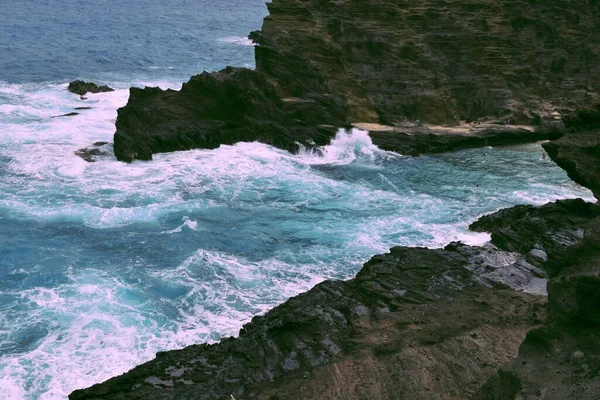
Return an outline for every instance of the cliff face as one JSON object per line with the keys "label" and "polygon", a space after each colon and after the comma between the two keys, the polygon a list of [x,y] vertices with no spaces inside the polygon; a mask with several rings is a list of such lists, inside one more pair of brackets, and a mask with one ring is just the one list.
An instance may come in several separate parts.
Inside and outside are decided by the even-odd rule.
{"label": "cliff face", "polygon": [[[561,112],[584,106],[600,99],[600,6],[597,1],[566,0],[552,1],[475,0],[471,1],[429,0],[275,0],[268,4],[270,15],[265,18],[262,30],[251,35],[256,42],[256,71],[233,69],[193,77],[180,92],[132,88],[128,104],[118,112],[115,152],[119,160],[150,159],[153,153],[194,148],[213,148],[222,143],[257,140],[293,151],[301,144],[307,146],[326,144],[338,127],[360,122],[387,125],[386,136],[397,135],[396,144],[388,148],[416,154],[401,135],[406,122],[418,120],[432,124],[455,125],[462,121],[485,120],[489,122],[544,126],[559,121]],[[460,147],[477,145],[484,141],[470,143],[462,137]],[[522,139],[527,135],[512,135]]]}
{"label": "cliff face", "polygon": [[334,93],[348,99],[349,109],[347,116],[349,122],[372,120],[384,123],[400,122],[405,118],[418,119],[436,124],[454,124],[457,119],[468,120],[490,117],[511,117],[514,123],[533,123],[558,108],[584,106],[598,98],[600,63],[600,31],[598,27],[600,8],[593,1],[534,1],[480,0],[474,1],[432,0],[421,1],[407,0],[392,1],[354,0],[274,0],[269,6],[270,16],[265,19],[256,53],[257,69],[281,81],[281,95],[301,97],[310,92]]}

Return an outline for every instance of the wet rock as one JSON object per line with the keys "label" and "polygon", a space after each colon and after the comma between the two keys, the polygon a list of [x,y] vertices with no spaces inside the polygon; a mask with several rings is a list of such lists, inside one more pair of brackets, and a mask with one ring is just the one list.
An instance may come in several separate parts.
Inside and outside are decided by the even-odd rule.
{"label": "wet rock", "polygon": [[[551,226],[564,220],[569,224],[584,216],[575,238],[576,242],[562,251],[555,252],[549,259],[555,259],[548,284],[548,320],[539,328],[529,332],[519,350],[518,357],[506,365],[482,387],[474,398],[483,400],[520,399],[525,398],[555,400],[575,398],[589,400],[600,398],[600,273],[600,216],[586,220],[597,213],[591,206],[580,204],[578,208],[573,208],[567,213],[575,215],[575,219],[570,219],[564,209],[552,218],[540,215],[540,219],[548,219]],[[575,130],[557,141],[544,145],[552,158],[567,171],[569,175],[592,190],[598,199],[599,194],[598,167],[600,163],[600,153],[594,150],[598,134],[595,116],[583,118],[572,118],[568,125]],[[532,241],[525,238],[530,229],[526,227],[520,239],[527,248]],[[557,207],[555,203],[543,207],[549,210]],[[506,240],[511,245],[517,245],[515,240]],[[511,376],[511,380],[502,379],[502,376]],[[592,127],[590,131],[578,131]],[[516,224],[514,230],[520,229]]]}
{"label": "wet rock", "polygon": [[[452,393],[455,398],[463,398],[474,391],[500,365],[508,360],[537,318],[544,318],[543,297],[517,292],[491,281],[484,285],[466,268],[471,258],[484,250],[455,243],[447,249],[393,248],[389,253],[373,257],[352,281],[327,281],[273,309],[263,316],[256,317],[241,330],[239,338],[223,340],[218,344],[192,346],[179,351],[162,353],[154,360],[108,382],[71,394],[70,399],[127,399],[160,398],[221,399],[233,394],[236,398],[281,399],[316,398],[397,398],[430,399],[432,393]],[[173,381],[172,372],[175,368],[181,372],[181,379],[194,381],[193,386]],[[174,386],[162,385],[157,389],[157,382],[172,381]],[[362,382],[357,387],[343,382]],[[395,294],[402,287],[403,296]],[[452,375],[450,380],[438,378]]]}
{"label": "wet rock", "polygon": [[50,118],[56,118],[67,117],[79,115],[79,113],[77,112],[69,112],[71,113],[62,114],[64,115],[53,116]]}
{"label": "wet rock", "polygon": [[68,90],[71,92],[82,96],[89,92],[92,93],[111,92],[115,90],[105,85],[99,86],[94,83],[90,82],[85,82],[80,80],[76,80],[69,83]]}
{"label": "wet rock", "polygon": [[527,261],[551,273],[558,271],[562,266],[562,260],[568,247],[581,241],[584,228],[600,214],[600,208],[597,204],[584,202],[581,198],[570,200],[561,200],[538,207],[534,206],[518,206],[502,210],[483,217],[471,224],[469,228],[474,231],[491,233],[491,240],[493,244],[506,251],[524,254]]}
{"label": "wet rock", "polygon": [[108,142],[95,142],[91,147],[83,148],[78,150],[73,153],[88,162],[93,162],[97,161],[99,157],[109,154],[108,150],[104,146],[108,144]]}
{"label": "wet rock", "polygon": [[336,99],[325,96],[315,96],[303,102],[283,101],[278,95],[276,86],[263,74],[240,68],[227,68],[217,73],[204,73],[194,77],[182,87],[181,91],[165,90],[158,88],[130,88],[130,97],[127,106],[118,110],[115,138],[115,154],[119,160],[130,161],[135,159],[150,160],[153,153],[195,148],[215,148],[223,144],[232,144],[242,141],[259,141],[292,151],[297,151],[300,145],[307,147],[327,145],[338,129],[331,126],[319,125],[307,125],[304,121],[342,123],[343,107]]}

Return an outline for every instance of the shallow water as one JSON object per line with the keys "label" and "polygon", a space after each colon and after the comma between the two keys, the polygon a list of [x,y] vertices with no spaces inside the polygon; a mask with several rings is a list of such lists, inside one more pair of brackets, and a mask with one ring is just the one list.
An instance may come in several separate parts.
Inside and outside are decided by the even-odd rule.
{"label": "shallow water", "polygon": [[[117,108],[126,104],[129,85],[158,85],[178,88],[186,75],[201,69],[197,48],[190,47],[185,35],[195,36],[214,70],[224,63],[252,64],[252,48],[243,39],[245,32],[258,28],[266,11],[260,2],[215,4],[204,2],[177,2],[196,9],[197,13],[183,13],[158,2],[149,2],[144,14],[171,27],[179,21],[182,27],[151,32],[173,46],[171,50],[145,50],[152,63],[135,66],[141,51],[134,45],[129,56],[107,62],[75,59],[71,67],[62,62],[70,54],[59,31],[52,33],[59,21],[81,32],[115,42],[104,46],[104,56],[111,58],[125,39],[143,42],[145,26],[141,14],[123,16],[119,3],[98,2],[110,16],[104,25],[94,25],[92,16],[74,22],[58,10],[68,9],[80,18],[88,8],[81,3],[40,0],[11,5],[16,14],[23,3],[49,16],[37,22],[41,30],[54,37],[62,57],[46,58],[41,49],[21,50],[24,64],[36,62],[34,70],[18,71],[4,58],[0,67],[0,155],[0,399],[64,399],[68,393],[123,372],[165,350],[236,334],[243,322],[325,279],[352,277],[366,260],[394,245],[442,246],[455,239],[475,244],[486,242],[488,235],[468,232],[465,227],[480,215],[517,204],[540,204],[560,198],[583,197],[592,200],[591,193],[575,184],[552,162],[542,159],[540,144],[471,150],[450,154],[412,158],[378,150],[364,131],[342,132],[319,156],[308,153],[293,155],[260,143],[242,143],[213,150],[198,150],[156,155],[153,162],[118,163],[111,154],[94,163],[85,163],[72,152],[97,141],[112,141]],[[75,75],[117,87],[117,92],[91,95],[84,101],[66,91],[66,82]],[[5,35],[33,22],[0,16],[0,48],[20,41]],[[187,20],[197,14],[215,23],[202,26],[202,34]],[[81,106],[93,106],[76,117],[50,119]],[[72,43],[73,49],[81,49],[92,40],[83,38]],[[128,37],[131,26],[141,31],[138,39]],[[224,16],[232,10],[242,19],[233,21]],[[173,64],[173,69],[149,68]],[[31,38],[20,44],[25,49]]]}

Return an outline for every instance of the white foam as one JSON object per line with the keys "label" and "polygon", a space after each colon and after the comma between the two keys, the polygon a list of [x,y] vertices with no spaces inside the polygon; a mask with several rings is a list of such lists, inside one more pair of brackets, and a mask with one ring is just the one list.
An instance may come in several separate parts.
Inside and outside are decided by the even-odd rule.
{"label": "white foam", "polygon": [[220,38],[219,41],[232,44],[246,46],[254,46],[255,44],[254,42],[247,37],[235,36],[232,36],[228,37]]}
{"label": "white foam", "polygon": [[310,164],[328,164],[339,165],[348,164],[358,160],[374,161],[379,157],[387,159],[392,159],[401,157],[399,154],[382,150],[373,144],[372,140],[367,131],[354,128],[349,131],[342,129],[338,130],[337,134],[330,144],[316,149],[301,149],[300,154],[304,160]]}
{"label": "white foam", "polygon": [[197,221],[190,220],[189,217],[185,216],[183,218],[183,223],[174,229],[162,232],[161,233],[169,234],[178,233],[182,232],[184,228],[187,228],[192,230],[196,230],[198,229],[198,225]]}

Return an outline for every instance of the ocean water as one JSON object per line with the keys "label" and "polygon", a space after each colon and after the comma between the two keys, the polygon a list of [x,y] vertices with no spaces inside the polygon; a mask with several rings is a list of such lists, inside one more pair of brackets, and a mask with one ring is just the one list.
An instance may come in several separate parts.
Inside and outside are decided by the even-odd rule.
{"label": "ocean water", "polygon": [[[64,399],[72,390],[103,381],[151,358],[158,352],[236,334],[244,322],[323,280],[351,278],[366,260],[394,245],[442,246],[455,239],[478,245],[490,237],[467,231],[466,226],[480,215],[517,204],[540,204],[560,198],[581,197],[592,200],[591,193],[570,181],[564,172],[542,156],[541,144],[470,150],[449,154],[411,158],[377,149],[364,131],[342,132],[318,155],[307,152],[295,155],[258,143],[242,143],[213,150],[198,150],[156,155],[153,162],[119,163],[111,153],[94,163],[86,163],[73,152],[96,141],[112,141],[117,108],[126,104],[129,85],[147,85],[177,88],[193,73],[231,65],[253,67],[253,48],[244,36],[258,27],[267,12],[262,0],[196,1],[147,1],[0,0],[0,173],[0,399]],[[78,77],[114,86],[117,92],[91,95],[84,101],[66,91],[67,82]],[[93,107],[72,118],[49,118],[83,106]]]}

